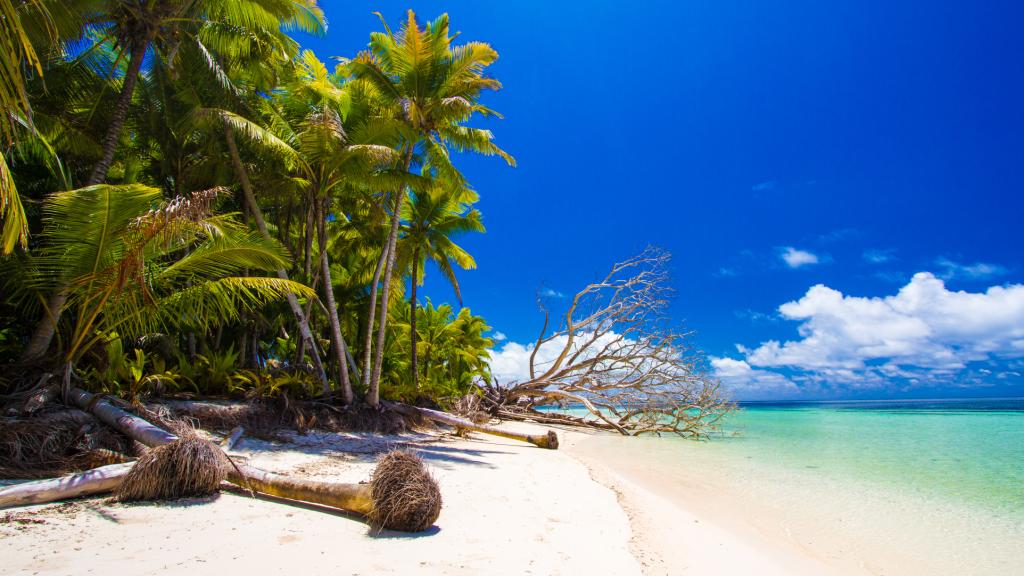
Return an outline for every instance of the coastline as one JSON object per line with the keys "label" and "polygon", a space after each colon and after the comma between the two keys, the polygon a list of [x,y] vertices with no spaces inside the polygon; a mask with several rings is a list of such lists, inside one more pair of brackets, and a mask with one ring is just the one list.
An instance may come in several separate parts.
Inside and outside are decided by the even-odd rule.
{"label": "coastline", "polygon": [[[645,474],[628,466],[620,466],[599,457],[601,442],[614,437],[600,433],[588,434],[570,430],[565,435],[566,452],[587,467],[591,478],[614,492],[620,506],[629,518],[632,534],[630,542],[633,554],[641,563],[644,574],[652,576],[684,573],[706,575],[750,574],[811,576],[817,575],[865,574],[870,572],[852,570],[828,563],[814,551],[774,538],[768,534],[744,527],[742,522],[722,522],[729,515],[738,520],[745,512],[734,508],[727,515],[702,513],[690,503],[672,497],[678,492],[645,482]],[[710,497],[709,486],[705,486],[695,498]]]}
{"label": "coastline", "polygon": [[[347,482],[367,480],[377,453],[390,447],[405,447],[417,451],[440,482],[445,503],[436,526],[422,534],[374,533],[363,522],[333,511],[225,492],[211,498],[147,504],[120,504],[101,498],[0,511],[0,556],[10,574],[82,574],[97,573],[168,574],[291,573],[298,569],[347,574],[577,574],[581,572],[654,575],[673,574],[896,574],[957,572],[954,563],[936,570],[934,564],[878,546],[859,546],[848,532],[834,530],[800,508],[765,500],[763,492],[745,494],[723,479],[733,472],[696,460],[681,474],[674,473],[685,457],[667,458],[677,448],[654,438],[655,443],[574,429],[557,428],[562,448],[553,452],[510,440],[474,434],[467,438],[436,434],[377,436],[365,434],[314,434],[290,437],[286,445],[245,438],[237,451],[257,466],[273,471]],[[507,422],[503,426],[525,432],[547,429],[532,424]],[[882,533],[890,528],[881,518],[865,527]]]}
{"label": "coastline", "polygon": [[[1021,523],[998,515],[983,513],[962,504],[892,487],[838,479],[810,466],[805,470],[782,465],[773,467],[733,454],[725,457],[716,442],[696,443],[666,438],[637,439],[592,435],[570,443],[570,453],[594,471],[594,476],[620,493],[648,555],[663,557],[669,569],[650,573],[672,573],[686,567],[699,574],[744,573],[755,567],[759,573],[808,574],[1009,574],[1024,564],[1024,550],[1015,544]],[[715,563],[736,563],[735,568]]]}

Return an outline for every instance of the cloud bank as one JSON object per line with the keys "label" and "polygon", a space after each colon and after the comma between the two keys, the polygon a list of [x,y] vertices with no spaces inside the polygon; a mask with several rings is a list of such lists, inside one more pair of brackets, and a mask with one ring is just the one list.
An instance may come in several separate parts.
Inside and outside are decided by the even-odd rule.
{"label": "cloud bank", "polygon": [[893,386],[953,385],[957,386],[990,385],[993,380],[1020,379],[1014,370],[1024,357],[1024,285],[993,286],[982,292],[950,291],[934,273],[918,273],[894,295],[873,298],[850,296],[823,285],[812,286],[802,298],[778,307],[781,319],[798,322],[799,339],[780,342],[772,339],[752,348],[736,346],[743,358],[712,358],[712,364],[721,381],[741,395],[784,391],[863,388]]}

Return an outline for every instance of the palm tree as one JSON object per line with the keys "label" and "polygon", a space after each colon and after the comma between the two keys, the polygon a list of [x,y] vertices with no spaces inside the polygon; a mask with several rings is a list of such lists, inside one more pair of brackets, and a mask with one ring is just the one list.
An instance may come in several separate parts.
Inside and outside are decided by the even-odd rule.
{"label": "palm tree", "polygon": [[86,185],[94,185],[104,181],[115,154],[134,89],[147,53],[151,51],[158,57],[172,63],[183,39],[202,43],[203,37],[223,41],[224,31],[232,29],[260,36],[284,35],[283,28],[292,28],[319,34],[324,30],[323,15],[314,0],[291,0],[287,1],[255,0],[105,0],[100,9],[86,19],[84,31],[101,31],[100,41],[113,43],[121,54],[120,61],[127,54],[128,59],[119,96],[111,114],[103,145],[103,152]]}
{"label": "palm tree", "polygon": [[[27,89],[27,72],[42,76],[43,71],[42,63],[33,41],[54,40],[58,35],[58,25],[67,25],[66,19],[60,18],[55,20],[42,0],[26,0],[19,2],[0,0],[0,147],[9,147],[15,143],[20,124],[27,126],[30,132],[34,130],[32,110]],[[28,239],[28,225],[23,206],[4,154],[0,150],[0,255],[10,254],[16,246],[26,247]]]}
{"label": "palm tree", "polygon": [[[279,43],[287,43],[283,28],[293,28],[320,34],[324,31],[323,15],[313,0],[101,0],[98,7],[92,2],[84,2],[81,8],[81,33],[84,38],[98,38],[94,50],[112,46],[119,54],[114,64],[115,70],[119,68],[125,54],[129,55],[118,98],[111,111],[100,157],[88,179],[86,186],[96,185],[105,181],[115,154],[144,58],[149,51],[171,66],[183,41],[193,41],[202,53],[211,54],[202,41],[212,41],[229,51],[230,43],[225,39],[244,37],[246,33],[261,37],[278,37]],[[66,290],[59,286],[49,298],[44,314],[22,356],[24,362],[39,360],[48,349],[67,296]]]}
{"label": "palm tree", "polygon": [[347,346],[342,334],[335,298],[328,251],[327,223],[329,219],[338,219],[331,212],[337,197],[354,188],[375,189],[393,181],[387,170],[397,162],[397,155],[393,148],[374,142],[375,131],[367,130],[366,120],[353,111],[353,94],[336,76],[329,74],[323,63],[309,50],[300,56],[297,78],[286,87],[281,105],[284,118],[290,122],[290,133],[298,154],[295,163],[300,177],[308,184],[306,193],[315,222],[315,228],[306,234],[316,233],[320,271],[322,275],[333,349],[342,387],[342,400],[349,404],[353,397],[346,354]]}
{"label": "palm tree", "polygon": [[282,265],[288,257],[278,243],[262,239],[229,217],[212,214],[213,202],[221,190],[213,189],[161,203],[161,191],[141,185],[99,185],[50,195],[44,206],[44,248],[28,262],[34,273],[30,286],[41,291],[63,285],[67,294],[66,309],[73,312],[63,354],[65,386],[69,385],[72,368],[82,355],[112,332],[129,337],[176,328],[196,328],[236,320],[241,312],[250,311],[292,292],[313,297],[311,290],[300,284],[275,278],[234,276],[244,270],[270,270]]}
{"label": "palm tree", "polygon": [[[468,393],[476,380],[489,380],[489,350],[493,345],[493,341],[482,334],[491,329],[481,317],[473,315],[468,308],[462,308],[456,316],[450,304],[442,304],[435,307],[429,298],[424,305],[416,310],[421,340],[418,344],[424,361],[418,370],[421,383],[418,387],[401,385],[407,381],[407,364],[395,355],[407,356],[407,351],[397,343],[409,343],[406,333],[411,331],[411,307],[407,305],[396,305],[392,311],[394,331],[389,336],[387,343],[388,351],[385,364],[391,368],[390,379],[395,386],[388,391],[408,400],[414,400],[424,396],[440,401],[457,398]],[[395,368],[403,370],[395,374]]]}
{"label": "palm tree", "polygon": [[[372,84],[395,118],[407,127],[398,148],[402,154],[401,169],[408,173],[418,150],[424,167],[454,182],[461,182],[462,178],[450,163],[449,149],[501,156],[510,165],[514,165],[514,159],[493,143],[491,131],[464,125],[474,114],[495,115],[494,111],[480,104],[478,100],[483,90],[498,90],[501,83],[484,75],[486,68],[498,58],[497,52],[485,43],[474,42],[452,47],[447,13],[422,28],[413,11],[409,9],[406,21],[397,34],[393,35],[381,16],[386,32],[371,34],[370,48],[346,64],[349,73]],[[378,267],[383,276],[379,322],[372,373],[369,369],[370,342],[364,348],[364,374],[369,373],[367,402],[374,407],[379,403],[380,370],[386,333],[387,309],[395,261],[400,218],[408,191],[403,187],[394,193],[390,203],[391,221],[388,237]],[[376,313],[376,280],[371,287],[370,318]]]}
{"label": "palm tree", "polygon": [[[186,77],[177,84],[174,100],[185,103],[189,109],[178,131],[199,134],[207,144],[224,142],[235,179],[240,184],[245,212],[253,217],[258,230],[268,242],[272,235],[257,198],[251,175],[252,159],[258,159],[257,164],[270,162],[279,172],[287,172],[293,168],[298,156],[295,150],[269,130],[264,120],[269,107],[263,94],[275,92],[282,77],[294,76],[294,58],[298,53],[298,45],[289,39],[283,43],[274,35],[264,38],[252,35],[236,38],[214,27],[206,26],[193,50],[187,45],[179,53],[178,75]],[[323,390],[328,391],[330,384],[309,323],[309,318],[295,295],[288,295],[287,300],[298,327],[302,345],[302,356],[309,355]],[[288,267],[282,267],[275,272],[280,279],[289,279]],[[218,157],[222,151],[208,148],[203,158]],[[240,142],[247,147],[245,159],[240,150]],[[214,53],[205,52],[204,43],[210,45]]]}
{"label": "palm tree", "polygon": [[411,269],[410,319],[411,323],[410,369],[414,387],[418,387],[417,332],[416,328],[417,286],[424,281],[426,260],[433,260],[452,287],[461,306],[462,301],[460,287],[454,271],[453,264],[465,270],[475,268],[476,264],[471,255],[451,240],[454,236],[469,232],[484,232],[480,211],[468,208],[477,198],[477,194],[470,189],[442,182],[420,193],[413,194],[411,201],[406,203],[402,218],[407,222],[405,235],[401,242],[403,248],[399,270]]}

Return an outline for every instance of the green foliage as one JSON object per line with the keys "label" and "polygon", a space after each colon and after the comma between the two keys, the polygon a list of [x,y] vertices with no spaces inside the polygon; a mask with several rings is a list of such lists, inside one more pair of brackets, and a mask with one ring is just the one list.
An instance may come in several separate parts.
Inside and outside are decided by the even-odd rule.
{"label": "green foliage", "polygon": [[254,310],[289,293],[312,295],[306,286],[275,278],[230,275],[253,269],[272,269],[284,264],[285,255],[278,243],[268,242],[239,226],[230,216],[210,214],[218,190],[207,191],[161,203],[159,190],[138,185],[116,186],[101,185],[51,195],[45,207],[44,248],[28,261],[34,272],[34,288],[46,291],[63,290],[66,294],[65,310],[75,313],[65,339],[69,344],[65,359],[72,363],[102,338],[101,334],[116,331],[130,337],[174,329],[202,328],[236,320],[241,312]]}
{"label": "green foliage", "polygon": [[130,355],[124,349],[122,338],[115,334],[110,334],[106,339],[101,360],[85,371],[85,380],[94,388],[101,392],[127,398],[134,401],[147,391],[161,391],[175,392],[180,391],[186,386],[198,392],[193,380],[173,369],[168,369],[165,359],[157,355],[150,355],[139,348],[133,348]]}
{"label": "green foliage", "polygon": [[[327,27],[315,0],[212,0],[129,3],[118,0],[54,2],[0,0],[0,302],[0,363],[12,362],[46,323],[48,305],[56,321],[42,361],[70,363],[92,388],[132,398],[171,391],[238,397],[313,397],[321,393],[309,349],[300,355],[300,326],[289,298],[301,309],[330,372],[338,375],[340,342],[359,358],[367,325],[368,294],[394,217],[400,221],[395,281],[385,305],[391,320],[384,348],[385,395],[410,400],[439,401],[468,391],[476,380],[488,379],[486,325],[466,309],[456,314],[449,305],[417,310],[420,385],[410,381],[411,313],[402,280],[422,284],[426,262],[434,262],[462,299],[454,270],[475,268],[475,261],[454,239],[464,232],[484,232],[476,195],[453,164],[453,152],[470,151],[515,160],[494,144],[492,132],[467,125],[473,116],[496,114],[478,102],[481,93],[501,86],[485,72],[498,56],[486,43],[453,44],[446,15],[422,26],[411,11],[397,33],[372,33],[368,50],[332,69],[286,34],[294,29],[321,35]],[[132,55],[146,54],[131,91]],[[81,186],[102,171],[108,184]],[[113,153],[109,171],[99,165]]]}
{"label": "green foliage", "polygon": [[419,387],[414,386],[408,367],[410,316],[410,306],[405,302],[391,306],[392,326],[385,355],[386,376],[382,381],[382,393],[389,397],[410,401],[429,399],[442,404],[452,401],[472,392],[475,383],[490,381],[489,360],[493,341],[483,335],[491,329],[480,316],[474,316],[468,308],[463,308],[456,314],[450,305],[443,304],[436,307],[428,300],[425,306],[417,307],[417,320],[419,364]]}

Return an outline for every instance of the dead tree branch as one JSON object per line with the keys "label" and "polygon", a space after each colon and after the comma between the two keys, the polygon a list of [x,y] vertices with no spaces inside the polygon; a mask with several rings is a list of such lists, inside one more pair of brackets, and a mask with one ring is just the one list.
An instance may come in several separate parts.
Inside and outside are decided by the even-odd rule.
{"label": "dead tree branch", "polygon": [[637,256],[614,265],[605,277],[585,287],[572,298],[558,330],[548,333],[550,313],[544,306],[545,324],[529,358],[529,380],[500,388],[492,387],[484,391],[484,398],[494,402],[492,413],[536,419],[539,407],[552,406],[581,408],[589,414],[585,420],[596,427],[610,429],[628,435],[671,433],[687,437],[705,437],[717,428],[723,416],[735,408],[722,395],[717,381],[708,374],[703,358],[686,344],[691,333],[674,328],[667,311],[673,293],[668,270],[669,252],[650,247]]}

